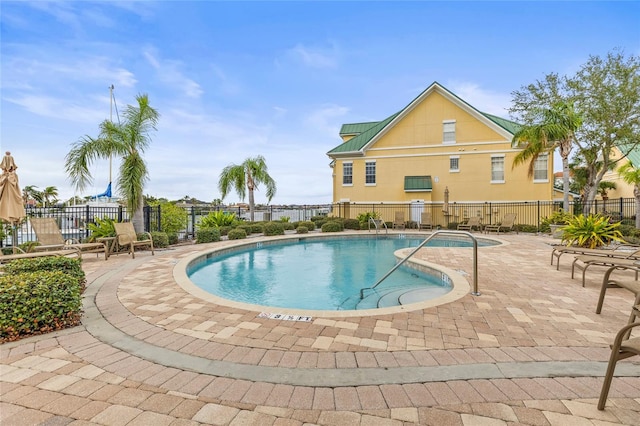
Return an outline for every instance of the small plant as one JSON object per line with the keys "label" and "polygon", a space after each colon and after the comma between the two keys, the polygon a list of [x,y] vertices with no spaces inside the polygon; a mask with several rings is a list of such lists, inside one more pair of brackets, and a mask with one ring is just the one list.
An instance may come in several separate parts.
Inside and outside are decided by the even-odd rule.
{"label": "small plant", "polygon": [[580,247],[595,248],[608,244],[612,241],[625,242],[619,229],[620,222],[610,223],[608,217],[600,215],[591,215],[587,216],[579,215],[571,218],[567,224],[563,227],[562,241],[570,246],[575,244]]}
{"label": "small plant", "polygon": [[152,231],[151,234],[153,240],[154,246],[154,247],[159,248],[165,248],[169,246],[169,237],[166,232]]}
{"label": "small plant", "polygon": [[99,238],[112,237],[116,236],[114,225],[115,220],[108,217],[100,218],[95,216],[94,223],[88,223],[87,227],[90,232],[89,242],[93,242]]}
{"label": "small plant", "polygon": [[296,229],[296,233],[299,234],[304,234],[308,233],[308,228],[305,226],[299,225]]}
{"label": "small plant", "polygon": [[214,227],[207,228],[202,228],[196,231],[196,244],[215,242],[220,241],[220,230]]}
{"label": "small plant", "polygon": [[573,215],[561,209],[554,212],[550,215],[546,217],[542,218],[541,222],[543,226],[546,225],[564,225],[568,224],[573,217]]}
{"label": "small plant", "polygon": [[361,225],[360,227],[361,229],[366,229],[366,226],[363,228],[362,224],[366,224],[368,223],[370,219],[379,219],[380,217],[380,213],[373,211],[371,212],[365,212],[358,215],[356,219]]}
{"label": "small plant", "polygon": [[343,226],[342,222],[332,220],[323,224],[321,228],[322,232],[339,232],[343,231]]}
{"label": "small plant", "polygon": [[228,239],[231,240],[244,239],[248,236],[244,229],[238,228],[237,228],[230,230],[228,233]]}
{"label": "small plant", "polygon": [[282,216],[278,219],[282,222],[287,223],[290,221],[290,217],[288,216]]}
{"label": "small plant", "polygon": [[282,222],[277,222],[273,221],[271,222],[267,222],[264,226],[264,235],[267,236],[284,235],[284,226]]}
{"label": "small plant", "polygon": [[301,221],[297,223],[297,227],[302,226],[306,227],[308,231],[311,231],[316,229],[316,223],[312,221]]}
{"label": "small plant", "polygon": [[200,222],[199,225],[200,228],[208,228],[225,226],[229,226],[233,225],[236,220],[236,214],[228,212],[220,211],[214,211],[203,217]]}
{"label": "small plant", "polygon": [[356,219],[345,219],[343,223],[344,229],[350,229],[357,230],[361,229],[361,225],[359,221]]}

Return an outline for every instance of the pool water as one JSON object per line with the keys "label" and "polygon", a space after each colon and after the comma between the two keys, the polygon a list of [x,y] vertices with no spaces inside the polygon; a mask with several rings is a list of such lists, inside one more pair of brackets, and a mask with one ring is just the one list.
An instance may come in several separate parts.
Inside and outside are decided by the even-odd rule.
{"label": "pool water", "polygon": [[[266,244],[260,247],[260,243],[209,258],[188,268],[187,274],[195,285],[208,292],[224,298],[246,303],[275,307],[320,310],[345,310],[369,308],[378,306],[360,306],[360,289],[371,287],[395,265],[397,260],[393,253],[399,249],[418,246],[423,240],[410,238],[366,238],[306,239],[278,244]],[[434,298],[452,290],[448,278],[442,274],[430,275],[403,265],[377,287],[376,292],[380,294],[400,288],[430,288]],[[470,241],[444,240],[435,238],[426,246],[471,246]]]}

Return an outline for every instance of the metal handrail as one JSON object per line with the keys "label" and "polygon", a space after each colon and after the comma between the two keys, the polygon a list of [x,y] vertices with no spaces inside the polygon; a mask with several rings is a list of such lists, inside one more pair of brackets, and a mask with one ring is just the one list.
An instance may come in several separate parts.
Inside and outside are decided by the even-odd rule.
{"label": "metal handrail", "polygon": [[379,219],[369,218],[368,223],[368,230],[372,229],[371,228],[371,223],[373,223],[377,235],[379,230],[378,224],[382,224],[384,227],[386,231],[386,233],[388,233],[388,229],[385,222],[383,220]]}
{"label": "metal handrail", "polygon": [[470,232],[464,231],[442,230],[435,231],[410,253],[399,262],[370,288],[364,288],[360,290],[360,300],[364,299],[364,291],[374,289],[403,264],[428,242],[437,235],[443,234],[458,235],[467,235],[473,240],[473,274],[474,290],[471,294],[475,296],[479,296],[478,286],[477,250],[478,246],[477,239]]}

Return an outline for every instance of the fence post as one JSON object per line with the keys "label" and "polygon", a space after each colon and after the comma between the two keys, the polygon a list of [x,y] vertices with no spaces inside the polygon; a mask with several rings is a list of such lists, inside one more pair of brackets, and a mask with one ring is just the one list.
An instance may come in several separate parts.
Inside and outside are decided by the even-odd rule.
{"label": "fence post", "polygon": [[89,233],[88,224],[89,224],[91,219],[90,216],[90,209],[88,204],[87,203],[85,210],[85,238],[87,238],[89,237]]}
{"label": "fence post", "polygon": [[123,222],[123,208],[120,204],[118,207],[117,221],[119,222]]}
{"label": "fence post", "polygon": [[195,207],[193,206],[191,206],[191,224],[192,228],[191,231],[192,239],[195,239],[195,229],[196,225],[195,220],[196,220],[195,213]]}
{"label": "fence post", "polygon": [[540,219],[541,210],[540,201],[537,201],[537,232],[540,233],[541,231],[541,217]]}
{"label": "fence post", "polygon": [[161,217],[161,205],[158,205],[157,208],[157,228],[159,232],[162,232]]}

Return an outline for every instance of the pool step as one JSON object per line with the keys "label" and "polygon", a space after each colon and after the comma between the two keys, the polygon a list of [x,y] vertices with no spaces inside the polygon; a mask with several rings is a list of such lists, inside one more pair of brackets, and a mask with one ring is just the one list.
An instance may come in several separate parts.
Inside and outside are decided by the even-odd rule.
{"label": "pool step", "polygon": [[397,306],[414,303],[441,296],[449,292],[451,288],[445,287],[430,287],[426,288],[404,287],[396,287],[383,290],[377,290],[368,295],[358,302],[355,309],[371,309]]}

